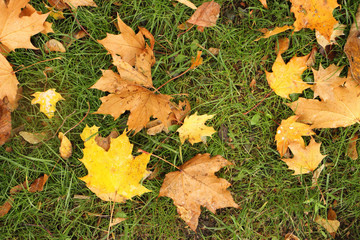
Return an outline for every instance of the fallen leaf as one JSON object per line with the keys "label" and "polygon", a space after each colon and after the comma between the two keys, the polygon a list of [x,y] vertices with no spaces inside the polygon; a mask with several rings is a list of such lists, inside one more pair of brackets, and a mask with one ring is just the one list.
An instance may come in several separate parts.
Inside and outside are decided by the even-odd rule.
{"label": "fallen leaf", "polygon": [[0,218],[4,216],[11,210],[12,206],[13,199],[10,197],[4,204],[0,206]]}
{"label": "fallen leaf", "polygon": [[285,235],[285,239],[283,240],[300,240],[297,236],[292,233],[288,233]]}
{"label": "fallen leaf", "polygon": [[140,54],[145,48],[145,40],[142,33],[138,32],[137,34],[128,26],[121,20],[119,16],[117,16],[118,27],[121,33],[122,34],[116,35],[108,33],[106,38],[97,41],[102,44],[111,55],[120,55],[123,60],[133,66],[135,65],[136,55]]}
{"label": "fallen leaf", "polygon": [[330,41],[334,28],[338,23],[333,16],[333,10],[339,6],[340,6],[337,2],[337,0],[310,0],[306,1],[300,0],[291,0],[292,6],[290,10],[294,13],[296,20],[294,23],[295,31],[299,31],[304,28],[315,29],[324,37],[329,41]]}
{"label": "fallen leaf", "polygon": [[259,0],[264,7],[265,8],[267,9],[268,8],[267,4],[267,0]]}
{"label": "fallen leaf", "polygon": [[208,114],[201,115],[197,115],[197,111],[196,113],[190,116],[187,116],[184,120],[184,124],[176,131],[180,133],[179,134],[181,143],[182,144],[187,140],[192,144],[197,143],[202,141],[205,145],[206,143],[206,136],[210,136],[216,132],[213,127],[211,127],[205,126],[205,122],[210,119],[211,119],[215,116],[213,115],[206,115]]}
{"label": "fallen leaf", "polygon": [[336,43],[336,38],[342,35],[344,35],[344,31],[346,27],[346,25],[340,24],[337,23],[334,27],[334,28],[329,41],[327,38],[320,34],[320,33],[317,29],[315,32],[316,37],[318,44],[324,48],[325,49],[327,45],[331,45]]}
{"label": "fallen leaf", "polygon": [[0,146],[2,145],[10,138],[11,134],[12,127],[11,120],[11,114],[8,108],[3,102],[4,101],[0,100]]}
{"label": "fallen leaf", "polygon": [[276,35],[278,34],[294,28],[293,26],[283,25],[285,26],[279,27],[275,27],[273,30],[269,30],[265,28],[260,30],[264,35],[254,40],[255,41],[257,41],[263,38],[268,38],[274,35]]}
{"label": "fallen leaf", "polygon": [[347,41],[344,48],[344,52],[346,53],[348,60],[350,64],[350,71],[353,78],[355,80],[359,83],[360,83],[360,57],[358,53],[360,52],[360,38],[359,40],[360,31],[358,28],[360,24],[360,6],[359,6],[357,11],[356,18],[354,22],[351,26],[351,27]]}
{"label": "fallen leaf", "polygon": [[313,172],[312,180],[312,184],[311,188],[313,188],[318,185],[318,179],[322,171],[325,167],[325,164],[322,164],[320,167]]}
{"label": "fallen leaf", "polygon": [[126,218],[122,218],[118,217],[119,218],[114,218],[112,219],[110,225],[109,223],[109,227],[112,227],[126,220]]}
{"label": "fallen leaf", "polygon": [[[276,51],[278,55],[283,53],[287,50],[288,50],[290,42],[289,38],[285,37],[285,38],[278,39],[278,45],[276,47]],[[265,61],[267,59],[267,56],[264,57],[266,57],[265,59],[261,59]]]}
{"label": "fallen leaf", "polygon": [[105,151],[108,151],[110,147],[111,139],[117,138],[119,135],[120,134],[116,131],[111,131],[111,133],[106,137],[96,136],[95,140],[98,145],[98,146],[102,147]]}
{"label": "fallen leaf", "polygon": [[37,144],[41,142],[47,138],[47,134],[46,132],[38,133],[33,133],[22,131],[20,131],[19,134],[21,136],[25,139],[24,140],[31,144]]}
{"label": "fallen leaf", "polygon": [[338,229],[340,226],[340,222],[337,220],[328,220],[323,218],[318,215],[317,215],[315,219],[315,222],[325,228],[330,234],[335,233],[336,233]]}
{"label": "fallen leaf", "polygon": [[193,9],[197,9],[197,7],[191,2],[187,0],[176,0],[179,2]]}
{"label": "fallen leaf", "polygon": [[310,136],[315,134],[311,129],[309,125],[297,122],[298,116],[292,116],[287,119],[282,121],[276,132],[275,139],[277,142],[277,149],[280,154],[281,158],[286,153],[289,144],[296,143],[300,144],[300,146],[305,147],[305,143],[302,137],[303,136]]}
{"label": "fallen leaf", "polygon": [[345,154],[353,160],[357,160],[358,158],[358,154],[356,144],[357,146],[358,134],[356,133],[353,138],[351,138],[348,144],[347,153]]}
{"label": "fallen leaf", "polygon": [[308,67],[311,67],[315,65],[316,61],[316,54],[318,51],[317,47],[314,46],[312,49],[312,51],[311,51],[308,59],[306,63],[307,68]]}
{"label": "fallen leaf", "polygon": [[62,1],[70,6],[70,7],[75,8],[79,7],[80,6],[86,6],[97,7],[96,3],[92,0],[64,0]]}
{"label": "fallen leaf", "polygon": [[72,145],[69,139],[61,132],[59,132],[58,136],[59,140],[60,138],[61,144],[59,148],[60,156],[64,159],[66,160],[67,159],[72,155]]}
{"label": "fallen leaf", "polygon": [[65,18],[64,13],[62,11],[58,11],[53,8],[54,7],[44,6],[48,9],[47,10],[51,11],[49,13],[50,16],[56,20],[66,19]]}
{"label": "fallen leaf", "polygon": [[321,100],[300,98],[296,101],[290,104],[289,105],[295,113],[299,117],[298,121],[312,125],[312,128],[329,128],[346,127],[360,122],[360,106],[358,103],[360,100],[360,88],[358,87],[358,83],[351,78],[343,78],[343,84],[335,87],[329,87],[327,93],[335,97],[324,100],[322,99],[322,95],[320,95]]}
{"label": "fallen leaf", "polygon": [[187,22],[198,26],[198,31],[203,31],[204,26],[205,27],[211,27],[216,25],[216,22],[219,16],[220,10],[220,5],[217,3],[213,1],[209,2],[206,2],[199,6],[194,13]]}
{"label": "fallen leaf", "polygon": [[29,192],[33,192],[32,193],[36,192],[43,191],[44,186],[47,181],[49,176],[46,174],[44,174],[44,175],[38,178],[31,184],[29,188]]}
{"label": "fallen leaf", "polygon": [[32,99],[31,104],[40,104],[40,112],[43,112],[47,117],[51,119],[54,115],[54,113],[56,109],[56,103],[61,100],[65,100],[60,94],[55,91],[55,89],[50,89],[44,92],[37,92],[31,95],[36,98]]}
{"label": "fallen leaf", "polygon": [[[37,11],[32,5],[28,4],[26,4],[25,8],[23,8],[19,16],[20,18],[25,16],[29,17],[33,14],[36,13],[40,15],[43,13],[41,11]],[[48,22],[45,21],[43,25],[44,28],[45,29],[40,32],[44,34],[50,33],[54,33],[54,32],[52,28],[52,23]]]}
{"label": "fallen leaf", "polygon": [[178,168],[181,171],[177,171],[166,174],[164,182],[161,187],[159,194],[159,196],[166,196],[173,199],[175,205],[180,216],[190,227],[195,232],[198,224],[198,219],[201,213],[201,206],[208,208],[213,213],[215,213],[217,209],[227,207],[239,207],[234,201],[229,190],[225,190],[230,186],[230,183],[224,179],[216,177],[214,173],[218,171],[223,167],[232,164],[224,158],[219,155],[210,158],[210,154],[206,153],[207,154],[199,154],[194,157]]}
{"label": "fallen leaf", "polygon": [[220,50],[221,49],[210,47],[208,50],[209,52],[215,56],[217,56],[219,54]]}
{"label": "fallen leaf", "polygon": [[196,58],[192,57],[191,60],[191,64],[190,69],[194,69],[203,63],[203,58],[201,57],[202,51],[197,51],[197,55]]}
{"label": "fallen leaf", "polygon": [[320,152],[320,147],[321,143],[316,143],[314,139],[311,139],[309,145],[304,148],[298,143],[294,143],[288,145],[294,156],[295,157],[288,159],[281,159],[288,165],[289,169],[296,171],[292,175],[305,174],[311,172],[313,172],[318,166],[322,160],[327,155],[322,155]]}
{"label": "fallen leaf", "polygon": [[66,52],[66,50],[62,43],[57,40],[53,39],[51,39],[45,43],[44,48],[45,46],[45,51],[46,53],[53,52]]}
{"label": "fallen leaf", "polygon": [[302,57],[293,57],[286,65],[281,55],[281,53],[279,53],[272,67],[272,73],[266,71],[266,76],[268,83],[275,93],[280,96],[286,98],[290,99],[289,95],[293,93],[300,93],[304,90],[312,86],[302,81],[301,76],[303,72],[307,69],[306,63],[310,54]]}
{"label": "fallen leaf", "polygon": [[0,10],[1,14],[0,23],[0,37],[1,43],[12,51],[17,48],[21,48],[38,49],[30,42],[30,37],[44,30],[44,24],[45,20],[49,14],[39,14],[35,12],[29,16],[19,17],[22,10],[27,4],[30,0],[9,0],[7,5],[5,1],[0,1]]}
{"label": "fallen leaf", "polygon": [[17,103],[16,98],[18,89],[17,86],[19,83],[13,70],[10,64],[2,54],[0,54],[0,100],[4,100],[5,96],[6,97],[10,104],[13,105],[17,105]]}
{"label": "fallen leaf", "polygon": [[66,3],[65,4],[63,0],[48,0],[49,4],[53,7],[54,7],[59,10],[64,10],[69,8],[69,7]]}
{"label": "fallen leaf", "polygon": [[98,134],[98,127],[95,126],[91,127],[86,126],[80,136],[84,142],[83,157],[80,161],[84,164],[88,171],[88,175],[79,179],[85,182],[88,188],[100,198],[105,201],[124,202],[125,200],[150,191],[139,183],[143,177],[148,174],[146,167],[151,155],[144,153],[136,157],[131,156],[133,147],[125,133],[116,138],[112,139],[109,150],[106,151],[96,143],[95,139]]}

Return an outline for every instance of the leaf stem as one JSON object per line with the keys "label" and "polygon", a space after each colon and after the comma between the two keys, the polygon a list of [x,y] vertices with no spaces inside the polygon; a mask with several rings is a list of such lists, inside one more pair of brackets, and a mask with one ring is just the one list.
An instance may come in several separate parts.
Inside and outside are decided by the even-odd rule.
{"label": "leaf stem", "polygon": [[62,57],[57,57],[55,58],[49,59],[41,61],[35,63],[20,69],[16,70],[17,71],[12,71],[12,73],[15,73],[23,70],[33,66],[37,64],[50,61],[60,59],[62,59]]}
{"label": "leaf stem", "polygon": [[155,157],[169,164],[177,169],[182,172],[182,169],[181,169],[175,165],[163,158],[152,153],[150,153],[144,150],[140,149],[138,149],[138,152],[147,153],[145,154],[150,154]]}
{"label": "leaf stem", "polygon": [[246,115],[257,107],[264,101],[265,101],[266,98],[270,96],[270,95],[273,91],[272,89],[264,98],[253,107],[248,111],[242,114],[245,115]]}
{"label": "leaf stem", "polygon": [[166,82],[156,89],[155,90],[157,91],[170,82],[182,76],[186,73],[191,70],[191,67],[189,67],[189,68],[179,75],[170,79]]}

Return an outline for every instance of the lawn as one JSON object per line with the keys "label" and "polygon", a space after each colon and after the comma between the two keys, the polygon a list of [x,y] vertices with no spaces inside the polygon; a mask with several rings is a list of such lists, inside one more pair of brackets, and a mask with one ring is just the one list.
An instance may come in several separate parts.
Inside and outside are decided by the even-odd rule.
{"label": "lawn", "polygon": [[[281,36],[291,38],[290,48],[282,56],[286,62],[295,55],[305,56],[317,45],[314,31],[309,29],[293,33],[289,31],[254,42],[261,34],[257,29],[291,25],[296,21],[290,10],[291,3],[286,1],[270,1],[266,10],[259,1],[218,0],[221,10],[216,26],[198,32],[195,27],[185,32],[176,28],[193,14],[194,10],[181,4],[174,5],[168,0],[146,0],[108,1],[94,0],[99,7],[80,7],[76,10],[64,10],[64,20],[46,19],[53,23],[54,33],[34,35],[32,42],[39,50],[18,49],[6,57],[15,70],[35,64],[16,73],[23,91],[19,106],[12,114],[14,136],[0,148],[1,184],[0,205],[8,199],[10,189],[27,179],[31,181],[46,173],[50,176],[43,191],[34,193],[22,191],[15,195],[13,206],[9,213],[0,219],[0,239],[266,239],[284,239],[285,234],[292,233],[301,239],[330,239],[331,235],[313,220],[319,215],[325,218],[330,207],[336,212],[340,224],[335,239],[360,239],[360,162],[346,156],[348,142],[359,130],[359,123],[346,128],[316,129],[315,141],[322,143],[321,153],[328,156],[322,161],[326,165],[318,180],[319,187],[312,188],[312,174],[293,175],[276,150],[275,135],[280,122],[294,114],[285,104],[291,102],[273,93],[267,82],[265,71],[270,71],[276,58],[276,47]],[[114,128],[121,133],[127,128],[128,112],[115,120],[110,115],[94,114],[101,104],[100,100],[106,93],[90,88],[102,75],[101,70],[114,69],[111,57],[103,46],[96,41],[105,38],[107,33],[118,34],[115,24],[117,15],[136,32],[139,25],[152,32],[156,42],[154,50],[156,62],[152,68],[153,84],[157,87],[187,70],[198,51],[203,51],[203,64],[165,85],[159,92],[173,96],[176,101],[188,99],[192,108],[191,113],[215,115],[207,124],[219,132],[208,139],[207,143],[181,144],[176,131],[150,136],[143,130],[129,137],[134,146],[133,155],[140,149],[153,153],[147,168],[158,173],[151,179],[145,179],[142,184],[152,191],[121,204],[103,201],[90,191],[79,178],[87,175],[87,170],[79,160],[83,157],[84,144],[80,137],[85,126],[98,125],[101,136],[107,136]],[[234,164],[220,170],[216,175],[227,180],[232,184],[229,188],[235,201],[241,208],[221,208],[214,214],[203,207],[196,233],[192,231],[179,216],[171,198],[157,196],[165,175],[178,169],[157,157],[165,159],[178,167],[199,153],[221,155]],[[343,49],[357,9],[356,1],[341,1],[341,9],[334,10],[334,17],[348,27],[331,50],[333,58],[317,52],[314,68],[336,64],[348,68],[348,62]],[[49,119],[40,111],[38,105],[31,105],[32,93],[54,88],[66,99],[57,103],[55,118]],[[45,53],[44,43],[50,39],[62,41],[83,28],[89,35],[72,43],[65,53],[53,52]],[[73,146],[73,155],[66,161],[59,156],[60,139],[53,137],[58,129],[63,132],[71,130],[67,135]],[[50,138],[36,145],[26,143],[18,133],[19,129],[30,132],[46,132]],[[31,4],[39,11],[48,12],[42,0],[30,0]],[[110,215],[127,219],[109,230]],[[312,72],[309,68],[302,76],[305,81],[312,82]],[[220,49],[220,54],[214,55],[207,50],[212,47]],[[231,142],[224,141],[223,132],[231,138]],[[311,90],[305,90],[303,95],[311,97]],[[205,1],[193,0],[197,7]],[[291,98],[296,99],[301,94],[294,94]],[[57,57],[62,59],[42,62]],[[305,137],[306,143],[310,142],[310,137]],[[255,79],[255,86],[249,85]]]}

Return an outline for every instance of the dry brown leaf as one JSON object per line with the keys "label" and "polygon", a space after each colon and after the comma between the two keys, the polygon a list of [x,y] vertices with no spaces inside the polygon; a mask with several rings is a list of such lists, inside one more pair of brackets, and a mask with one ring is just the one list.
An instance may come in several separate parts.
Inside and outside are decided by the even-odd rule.
{"label": "dry brown leaf", "polygon": [[206,2],[201,5],[197,9],[187,22],[198,26],[198,31],[203,31],[204,26],[205,27],[211,27],[216,25],[216,22],[219,16],[220,10],[220,5],[217,3],[213,1],[209,2]]}
{"label": "dry brown leaf", "polygon": [[333,11],[336,7],[340,6],[337,2],[337,0],[310,0],[306,1],[300,0],[290,0],[292,3],[291,12],[293,12],[295,16],[296,20],[294,23],[295,31],[298,31],[304,28],[316,29],[319,33],[329,41],[330,41],[334,28],[338,23],[333,16]]}
{"label": "dry brown leaf", "polygon": [[44,44],[45,50],[46,53],[53,52],[66,52],[66,50],[62,43],[60,41],[53,39],[51,39]]}
{"label": "dry brown leaf", "polygon": [[325,228],[330,234],[335,233],[336,233],[338,229],[340,226],[340,222],[337,220],[328,220],[323,218],[318,215],[317,215],[315,219],[315,222]]}
{"label": "dry brown leaf", "polygon": [[145,49],[145,40],[142,33],[138,32],[137,34],[128,26],[121,20],[119,16],[117,18],[118,23],[118,27],[121,33],[122,34],[116,35],[108,33],[106,38],[97,41],[104,46],[110,54],[115,55],[120,55],[124,61],[128,63],[132,66],[135,66],[136,56],[139,54]]}
{"label": "dry brown leaf", "polygon": [[213,213],[215,213],[217,209],[227,207],[239,207],[234,201],[229,190],[225,190],[230,186],[230,183],[224,179],[216,177],[214,173],[218,171],[223,167],[232,164],[228,161],[219,155],[210,158],[210,154],[206,153],[207,154],[199,154],[179,167],[180,171],[171,172],[166,175],[164,182],[160,190],[159,196],[166,196],[172,198],[180,216],[190,227],[195,232],[198,224],[198,219],[201,213],[201,206],[208,208]]}
{"label": "dry brown leaf", "polygon": [[[335,87],[328,87],[328,94],[329,94],[335,97],[320,101],[316,99],[310,99],[300,98],[296,101],[290,104],[289,105],[299,117],[299,121],[309,124],[312,124],[312,128],[329,128],[346,127],[360,122],[360,104],[357,103],[360,101],[360,89],[356,81],[349,77],[347,78],[343,78],[343,84]],[[319,96],[322,100],[322,95]]]}
{"label": "dry brown leaf", "polygon": [[12,126],[11,123],[11,114],[8,108],[3,102],[4,101],[0,100],[0,146],[2,145],[10,138]]}
{"label": "dry brown leaf", "polygon": [[31,184],[29,188],[29,192],[35,193],[34,192],[42,191],[46,182],[47,182],[49,176],[46,174],[44,174],[44,175],[38,178]]}
{"label": "dry brown leaf", "polygon": [[176,0],[179,2],[193,9],[197,9],[197,8],[193,3],[188,0]]}
{"label": "dry brown leaf", "polygon": [[30,37],[44,30],[44,24],[45,20],[49,14],[39,14],[35,12],[29,16],[19,17],[23,8],[24,8],[30,0],[9,0],[8,5],[4,1],[0,1],[0,10],[1,14],[0,23],[0,35],[1,43],[11,50],[13,51],[17,48],[21,48],[38,49],[30,42]]}
{"label": "dry brown leaf", "polygon": [[350,70],[353,78],[359,83],[360,83],[360,54],[359,56],[360,48],[360,38],[359,40],[360,31],[358,28],[360,24],[360,5],[359,5],[354,23],[352,24],[348,38],[344,48],[344,51],[346,54],[350,64]]}
{"label": "dry brown leaf", "polygon": [[11,210],[12,206],[13,199],[12,197],[8,197],[10,198],[6,201],[5,202],[4,204],[0,206],[0,218],[4,216]]}
{"label": "dry brown leaf", "polygon": [[318,166],[322,160],[327,155],[322,155],[320,151],[320,147],[321,143],[316,143],[314,139],[311,139],[309,145],[305,147],[305,148],[298,143],[295,143],[289,144],[289,147],[292,152],[294,156],[293,158],[289,159],[281,159],[288,165],[289,169],[296,171],[292,175],[305,174],[311,172],[313,172]]}
{"label": "dry brown leaf", "polygon": [[111,139],[117,138],[119,135],[120,134],[116,131],[111,131],[111,133],[106,137],[96,136],[95,140],[98,146],[102,147],[105,151],[108,151],[110,147]]}
{"label": "dry brown leaf", "polygon": [[353,160],[357,160],[358,158],[358,154],[356,144],[357,146],[358,134],[356,133],[353,138],[351,138],[348,144],[347,153],[345,154]]}
{"label": "dry brown leaf", "polygon": [[264,35],[254,40],[255,41],[257,41],[263,38],[268,38],[274,35],[281,33],[290,29],[293,29],[293,26],[283,25],[285,26],[280,27],[276,27],[272,30],[269,30],[265,28],[263,29],[258,30],[264,34]]}

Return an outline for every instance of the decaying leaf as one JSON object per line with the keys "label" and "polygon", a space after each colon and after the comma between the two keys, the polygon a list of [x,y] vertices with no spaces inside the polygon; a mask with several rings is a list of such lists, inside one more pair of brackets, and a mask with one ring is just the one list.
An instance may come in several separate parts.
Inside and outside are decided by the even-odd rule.
{"label": "decaying leaf", "polygon": [[48,14],[39,14],[35,12],[30,16],[26,16],[20,17],[21,11],[27,4],[30,0],[9,0],[7,4],[5,1],[0,1],[0,10],[1,14],[0,21],[0,42],[12,51],[17,48],[21,48],[38,49],[30,42],[30,37],[44,30],[45,29],[44,24],[46,17],[47,19]]}
{"label": "decaying leaf", "polygon": [[47,117],[51,119],[54,115],[54,113],[56,109],[56,103],[61,100],[65,100],[60,94],[55,91],[55,89],[50,89],[44,92],[37,92],[31,95],[36,98],[32,99],[31,104],[40,104],[40,112],[43,112]]}
{"label": "decaying leaf", "polygon": [[[360,89],[357,82],[350,77],[347,78],[343,78],[342,84],[335,87],[331,85],[327,89],[326,95],[335,96],[324,101],[321,94],[320,96],[321,100],[300,98],[296,101],[290,104],[289,105],[295,113],[299,117],[298,121],[303,122],[308,124],[312,124],[312,128],[329,128],[346,127],[354,124],[360,122],[360,104],[357,103],[360,101]],[[324,85],[325,87],[329,85]]]}
{"label": "decaying leaf", "polygon": [[299,93],[308,88],[312,86],[302,81],[301,76],[303,72],[307,69],[306,63],[308,59],[309,55],[301,57],[293,57],[286,65],[281,55],[280,51],[272,67],[272,73],[266,71],[266,77],[269,84],[276,94],[282,97],[290,99],[289,95],[293,93]]}
{"label": "decaying leaf", "polygon": [[320,147],[321,143],[316,143],[314,139],[311,139],[309,145],[304,148],[299,143],[295,143],[289,144],[289,147],[292,152],[294,156],[293,158],[289,159],[281,159],[288,165],[289,169],[296,171],[292,175],[305,174],[311,172],[313,172],[318,166],[322,160],[327,155],[322,155],[320,152]]}
{"label": "decaying leaf", "polygon": [[197,55],[196,58],[192,57],[191,60],[191,64],[190,69],[194,69],[203,63],[203,58],[201,57],[202,51],[197,51]]}
{"label": "decaying leaf", "polygon": [[315,222],[325,228],[330,234],[335,233],[336,233],[338,229],[340,226],[340,222],[337,220],[328,220],[323,218],[318,215],[317,215],[315,219]]}
{"label": "decaying leaf", "polygon": [[61,132],[59,132],[58,136],[59,140],[60,138],[61,144],[59,148],[60,156],[64,159],[66,160],[67,159],[72,155],[72,145],[69,139]]}
{"label": "decaying leaf", "polygon": [[45,132],[37,133],[33,133],[22,131],[20,131],[19,134],[21,136],[25,139],[24,140],[31,144],[37,144],[41,142],[47,138],[47,133]]}
{"label": "decaying leaf", "polygon": [[105,201],[124,202],[125,200],[150,191],[139,183],[148,173],[146,166],[150,159],[150,154],[146,154],[144,153],[136,157],[131,156],[133,147],[128,138],[125,132],[118,137],[111,140],[110,149],[106,151],[96,143],[95,139],[98,134],[98,127],[95,126],[91,127],[86,126],[80,136],[84,142],[83,157],[80,161],[84,164],[88,171],[88,175],[79,179],[84,181],[89,189],[93,192],[100,198]]}
{"label": "decaying leaf", "polygon": [[208,50],[209,52],[215,56],[217,56],[219,54],[220,50],[221,49],[210,47]]}
{"label": "decaying leaf", "polygon": [[338,23],[333,16],[333,10],[340,5],[334,0],[310,0],[306,1],[300,0],[290,0],[292,4],[291,11],[294,13],[296,20],[294,23],[295,31],[298,31],[304,28],[315,29],[324,37],[329,41],[330,41],[334,28]]}
{"label": "decaying leaf", "polygon": [[197,8],[191,1],[187,0],[176,0],[179,2],[193,9],[197,9]]}
{"label": "decaying leaf", "polygon": [[350,69],[353,79],[360,83],[360,54],[359,56],[360,48],[360,38],[359,40],[360,32],[359,28],[360,24],[360,6],[359,6],[357,11],[356,18],[353,24],[352,24],[348,38],[344,48],[344,51],[346,54],[350,64]]}
{"label": "decaying leaf", "polygon": [[201,206],[208,208],[211,212],[215,213],[217,209],[227,207],[239,207],[234,201],[229,190],[225,190],[230,186],[230,183],[224,179],[216,177],[214,173],[218,171],[223,167],[232,164],[228,161],[219,155],[212,157],[208,153],[204,154],[199,154],[179,167],[180,171],[171,172],[166,175],[164,182],[160,190],[159,196],[166,196],[172,198],[180,216],[190,227],[195,232],[198,224],[198,219],[201,213]]}
{"label": "decaying leaf", "polygon": [[198,26],[198,31],[203,31],[204,27],[211,27],[216,25],[216,22],[219,16],[220,10],[220,5],[217,3],[213,1],[209,2],[206,2],[201,5],[197,9],[187,22]]}
{"label": "decaying leaf", "polygon": [[358,158],[357,146],[358,134],[356,133],[353,138],[351,138],[348,144],[347,153],[345,154],[353,160],[359,159]]}
{"label": "decaying leaf", "polygon": [[44,174],[44,175],[34,180],[34,181],[30,186],[28,190],[33,193],[36,192],[43,191],[44,186],[47,181],[49,177],[47,174]]}
{"label": "decaying leaf", "polygon": [[44,46],[45,50],[46,53],[53,52],[66,52],[66,50],[62,43],[57,40],[53,39],[50,39],[50,40],[46,42]]}
{"label": "decaying leaf", "polygon": [[257,41],[263,38],[268,38],[274,35],[281,33],[290,29],[293,29],[293,26],[283,25],[285,26],[279,27],[275,27],[273,30],[263,29],[260,30],[264,35],[254,40],[255,41]]}
{"label": "decaying leaf", "polygon": [[287,119],[282,121],[279,127],[278,127],[275,139],[277,142],[277,149],[280,154],[281,158],[285,154],[288,148],[288,145],[292,143],[298,143],[303,147],[305,147],[305,143],[302,137],[303,136],[308,136],[316,134],[311,130],[311,128],[309,125],[297,122],[298,116],[292,116]]}
{"label": "decaying leaf", "polygon": [[106,137],[96,136],[95,139],[96,143],[106,151],[108,151],[110,147],[111,139],[117,138],[119,135],[120,134],[116,131],[111,131],[111,133]]}
{"label": "decaying leaf", "polygon": [[210,136],[216,132],[213,127],[211,127],[205,126],[205,122],[210,119],[211,119],[215,116],[213,115],[206,115],[208,114],[201,115],[197,115],[197,112],[193,115],[185,117],[184,124],[176,131],[179,132],[180,140],[182,144],[184,143],[186,139],[192,144],[197,143],[202,141],[205,145],[206,141],[206,136]]}
{"label": "decaying leaf", "polygon": [[11,123],[11,114],[7,106],[4,104],[2,100],[0,100],[0,146],[2,145],[10,138],[12,126]]}

